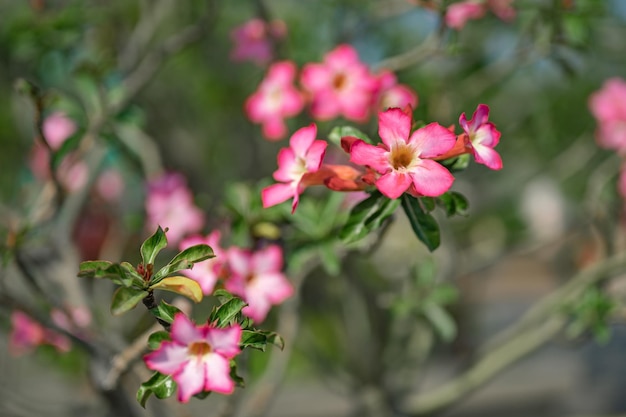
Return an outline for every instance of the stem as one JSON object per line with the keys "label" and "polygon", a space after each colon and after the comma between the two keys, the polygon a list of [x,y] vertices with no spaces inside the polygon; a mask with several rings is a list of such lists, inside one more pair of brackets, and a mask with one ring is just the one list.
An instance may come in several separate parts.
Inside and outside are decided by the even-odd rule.
{"label": "stem", "polygon": [[[142,300],[147,309],[150,311],[159,307],[156,303],[154,295],[153,290],[149,290],[147,296]],[[165,321],[160,318],[155,316],[155,317],[157,321],[165,330],[169,332],[171,327],[171,324]]]}

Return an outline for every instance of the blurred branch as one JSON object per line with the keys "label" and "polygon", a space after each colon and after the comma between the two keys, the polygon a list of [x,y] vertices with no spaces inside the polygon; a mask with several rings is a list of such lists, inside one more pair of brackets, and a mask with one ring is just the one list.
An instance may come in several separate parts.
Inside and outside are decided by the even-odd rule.
{"label": "blurred branch", "polygon": [[442,41],[442,30],[438,30],[432,33],[420,44],[413,49],[403,53],[383,60],[374,65],[374,70],[377,71],[383,69],[387,69],[392,71],[396,71],[418,64],[428,57],[435,54],[440,50]]}
{"label": "blurred branch", "polygon": [[514,324],[497,335],[481,349],[482,359],[458,377],[436,389],[410,399],[407,406],[410,415],[417,416],[428,414],[449,406],[467,395],[508,367],[545,344],[560,332],[567,321],[562,312],[562,307],[577,299],[586,288],[604,279],[608,279],[626,268],[626,253],[621,253],[580,272],[558,290],[542,299]]}

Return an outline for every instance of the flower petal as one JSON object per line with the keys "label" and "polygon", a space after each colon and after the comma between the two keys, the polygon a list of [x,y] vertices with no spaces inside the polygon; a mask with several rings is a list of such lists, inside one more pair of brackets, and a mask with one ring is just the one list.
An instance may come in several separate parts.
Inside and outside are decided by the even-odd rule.
{"label": "flower petal", "polygon": [[499,142],[501,134],[495,127],[494,123],[487,122],[482,125],[476,130],[472,140],[472,145],[481,145],[486,146],[492,148],[496,146]]}
{"label": "flower petal", "polygon": [[281,184],[274,184],[264,188],[261,193],[263,207],[266,208],[279,204],[293,197],[294,198],[298,195],[295,187],[290,184],[279,183]]}
{"label": "flower petal", "polygon": [[317,129],[316,125],[312,122],[309,126],[298,129],[290,138],[290,146],[293,150],[296,157],[304,158],[308,150],[316,139]]}
{"label": "flower petal", "polygon": [[316,172],[320,167],[325,154],[328,143],[322,140],[315,140],[310,147],[306,155],[306,161],[305,159],[306,168],[308,172]]}
{"label": "flower petal", "polygon": [[391,166],[388,159],[388,151],[380,146],[376,146],[365,143],[363,140],[355,140],[350,149],[350,161],[359,165],[369,166],[380,173],[384,173],[391,169]]}
{"label": "flower petal", "polygon": [[231,359],[240,353],[240,349],[239,344],[241,340],[242,330],[238,325],[234,325],[227,328],[209,328],[207,334],[206,340],[211,346],[213,351],[223,356],[228,359]]}
{"label": "flower petal", "polygon": [[261,273],[280,271],[283,265],[283,256],[282,249],[277,245],[271,245],[266,248],[258,251],[253,254],[251,259],[252,267],[257,274],[263,274]]}
{"label": "flower petal", "polygon": [[206,368],[203,361],[198,358],[195,358],[190,360],[176,373],[172,376],[174,380],[178,385],[178,400],[184,403],[188,402],[190,397],[203,391],[204,389],[206,379]]}
{"label": "flower petal", "polygon": [[170,375],[180,370],[189,359],[188,351],[186,345],[182,345],[171,341],[163,341],[158,350],[151,352],[143,357],[148,368],[162,373]]}
{"label": "flower petal", "polygon": [[417,192],[425,196],[439,196],[446,192],[451,186],[454,180],[454,178],[449,171],[437,162],[430,160],[422,160],[420,164],[412,170],[411,175],[413,182],[413,184]]}
{"label": "flower petal", "polygon": [[398,108],[392,108],[378,114],[379,125],[379,134],[384,144],[390,148],[393,147],[396,142],[406,142],[409,137],[411,125],[411,117]]}
{"label": "flower petal", "polygon": [[272,304],[280,304],[286,299],[293,295],[294,291],[293,285],[289,281],[284,274],[278,271],[260,274],[249,284],[248,292],[265,298]]}
{"label": "flower petal", "polygon": [[411,184],[411,178],[409,174],[392,171],[382,176],[376,181],[376,185],[382,194],[392,199],[398,198],[408,189]]}
{"label": "flower petal", "polygon": [[228,249],[227,259],[228,265],[232,273],[237,276],[243,277],[247,277],[251,272],[251,255],[249,251],[235,246]]}
{"label": "flower petal", "polygon": [[294,180],[294,172],[298,171],[297,164],[297,159],[293,149],[287,147],[280,149],[277,156],[277,160],[278,168],[273,174],[274,179],[281,182],[289,182]]}
{"label": "flower petal", "polygon": [[433,158],[444,154],[454,147],[456,140],[456,135],[446,128],[437,123],[430,123],[414,132],[409,139],[409,143],[418,151],[421,158]]}
{"label": "flower petal", "polygon": [[494,150],[490,147],[481,145],[473,145],[473,151],[474,157],[477,163],[484,164],[489,168],[493,170],[498,170],[502,169],[503,165],[502,160],[499,154]]}
{"label": "flower petal", "polygon": [[224,394],[230,394],[233,392],[235,385],[230,376],[230,365],[228,359],[218,354],[209,354],[204,359],[204,370],[206,377],[204,384],[204,390],[208,391],[212,391]]}
{"label": "flower petal", "polygon": [[184,313],[178,313],[174,316],[174,320],[171,327],[171,332],[172,340],[181,344],[186,345],[202,338],[202,335],[195,325]]}

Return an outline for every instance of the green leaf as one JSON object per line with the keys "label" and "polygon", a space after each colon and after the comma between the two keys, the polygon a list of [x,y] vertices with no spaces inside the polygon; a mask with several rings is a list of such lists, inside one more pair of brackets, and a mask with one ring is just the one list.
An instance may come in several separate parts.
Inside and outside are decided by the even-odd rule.
{"label": "green leaf", "polygon": [[154,261],[158,253],[167,246],[167,239],[165,233],[159,225],[157,231],[151,236],[143,242],[140,249],[143,263],[146,266],[150,264],[154,264]]}
{"label": "green leaf", "polygon": [[162,342],[167,340],[171,340],[170,335],[167,331],[158,331],[151,334],[150,335],[148,339],[148,346],[151,350],[155,350],[159,348]]}
{"label": "green leaf", "polygon": [[78,148],[83,137],[83,131],[78,131],[70,137],[65,141],[63,143],[58,150],[57,150],[50,155],[50,165],[52,170],[56,171],[66,156]]}
{"label": "green leaf", "polygon": [[271,344],[277,346],[280,350],[284,349],[284,341],[281,336],[274,332],[255,330],[243,330],[240,345],[242,349],[248,347],[260,350],[265,352],[267,344]]}
{"label": "green leaf", "polygon": [[101,260],[97,260],[93,261],[85,261],[80,263],[78,277],[94,277],[95,271],[99,270],[103,270],[112,265],[112,262]]}
{"label": "green leaf", "polygon": [[136,397],[140,405],[145,408],[146,400],[153,394],[160,399],[164,399],[169,397],[174,394],[177,388],[177,384],[172,380],[171,376],[162,374],[157,371],[149,380],[141,384]]}
{"label": "green leaf", "polygon": [[341,269],[340,260],[339,255],[335,247],[334,242],[328,242],[330,243],[325,243],[318,246],[319,255],[322,265],[327,273],[331,276],[337,276]]}
{"label": "green leaf", "polygon": [[218,298],[223,303],[234,298],[234,295],[226,290],[222,288],[214,290],[214,291],[212,295]]}
{"label": "green leaf", "polygon": [[461,194],[457,192],[447,192],[437,198],[437,202],[444,208],[448,217],[456,215],[466,215],[469,204],[468,200]]}
{"label": "green leaf", "polygon": [[[82,263],[81,263],[78,275],[80,277],[103,279],[108,279],[119,285],[126,287],[131,287],[133,283],[133,276],[123,267],[119,264],[114,264],[107,261],[87,261]],[[143,285],[142,281],[139,281],[138,286]]]}
{"label": "green leaf", "polygon": [[215,257],[215,255],[211,247],[205,244],[201,244],[192,246],[184,250],[178,254],[165,266],[158,271],[154,276],[151,282],[152,285],[165,277],[180,270],[189,269],[196,263]]}
{"label": "green leaf", "polygon": [[149,287],[151,289],[158,289],[173,292],[184,296],[197,303],[202,302],[203,295],[202,290],[198,282],[190,278],[183,276],[176,276],[172,277],[167,277]]}
{"label": "green leaf", "polygon": [[442,340],[446,342],[452,341],[456,336],[457,332],[457,328],[456,324],[448,312],[439,305],[433,303],[429,303],[424,306],[423,311],[424,314]]}
{"label": "green leaf", "polygon": [[369,136],[364,133],[358,129],[354,127],[350,126],[337,126],[331,130],[328,136],[328,140],[332,143],[340,147],[341,147],[341,138],[343,137],[350,136],[358,138],[364,141],[369,144],[373,143]]}
{"label": "green leaf", "polygon": [[114,292],[111,307],[111,313],[116,316],[124,313],[132,309],[148,295],[148,291],[127,287],[120,287]]}
{"label": "green leaf", "polygon": [[131,279],[133,283],[134,284],[138,287],[142,287],[146,284],[145,283],[142,276],[138,273],[134,266],[128,262],[121,262],[120,265],[126,272],[126,277]]}
{"label": "green leaf", "polygon": [[234,297],[224,303],[213,310],[210,316],[208,321],[211,323],[216,323],[216,327],[225,327],[235,321],[243,308],[248,304],[238,297]]}
{"label": "green leaf", "polygon": [[436,250],[440,243],[440,236],[439,227],[433,216],[423,211],[419,199],[413,197],[405,194],[401,198],[402,202],[402,206],[410,222],[412,228],[419,240],[423,242],[430,251]]}
{"label": "green leaf", "polygon": [[230,364],[230,377],[235,383],[237,387],[241,387],[241,388],[245,387],[245,382],[243,378],[239,375],[237,373],[237,365],[235,361],[231,359]]}
{"label": "green leaf", "polygon": [[453,173],[458,172],[465,170],[468,166],[471,159],[469,154],[462,154],[460,156],[442,161],[440,161],[442,165],[444,165],[449,171]]}
{"label": "green leaf", "polygon": [[352,210],[346,223],[339,233],[339,236],[344,243],[351,243],[359,240],[371,232],[382,226],[383,222],[394,213],[400,203],[399,199],[390,199],[375,191],[370,197],[356,205]]}
{"label": "green leaf", "polygon": [[181,310],[174,306],[165,302],[165,301],[161,300],[157,307],[150,309],[150,312],[156,317],[170,324],[174,321],[174,317],[177,313],[181,313]]}

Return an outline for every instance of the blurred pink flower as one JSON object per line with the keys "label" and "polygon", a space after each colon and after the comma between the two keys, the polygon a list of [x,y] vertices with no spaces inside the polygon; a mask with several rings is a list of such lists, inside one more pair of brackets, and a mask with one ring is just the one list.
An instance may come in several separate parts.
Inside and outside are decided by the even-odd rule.
{"label": "blurred pink flower", "polygon": [[243,309],[243,313],[258,323],[262,322],[266,317],[272,305],[278,305],[293,294],[294,290],[292,285],[281,271],[283,264],[283,254],[281,248],[276,245],[271,245],[263,249],[253,252],[232,246],[228,251],[228,263],[230,275],[225,283],[225,289],[240,297],[249,304]]}
{"label": "blurred pink flower", "polygon": [[375,110],[385,110],[389,108],[397,107],[403,109],[407,106],[411,106],[412,110],[417,107],[418,101],[418,95],[409,87],[402,84],[398,84],[396,75],[392,71],[384,70],[377,75],[378,79],[378,89],[375,95],[374,106]]}
{"label": "blurred pink flower", "polygon": [[71,348],[71,343],[68,338],[54,331],[45,328],[40,324],[21,311],[16,310],[11,313],[11,331],[9,341],[9,349],[12,354],[17,355],[29,352],[36,347],[45,344],[53,346],[60,352],[68,352]]}
{"label": "blurred pink flower", "polygon": [[[85,162],[77,157],[76,153],[70,153],[64,157],[57,169],[57,177],[61,185],[69,192],[74,192],[82,188],[87,182],[89,173],[88,168]],[[48,180],[51,178],[50,163],[50,151],[42,144],[36,141],[31,151],[29,162],[29,166],[35,177],[41,180]]]}
{"label": "blurred pink flower", "polygon": [[626,155],[626,81],[620,78],[615,77],[605,81],[601,89],[595,92],[590,96],[589,105],[591,111],[598,123],[598,128],[596,132],[596,137],[598,144],[602,147],[615,150],[622,155]]}
{"label": "blurred pink flower", "polygon": [[465,25],[468,20],[474,20],[482,18],[485,14],[486,10],[486,5],[484,2],[473,0],[468,0],[452,4],[447,8],[445,16],[445,22],[448,27],[458,30],[461,30]]}
{"label": "blurred pink flower", "polygon": [[258,18],[254,18],[235,28],[231,32],[231,38],[236,45],[231,53],[231,59],[235,61],[252,61],[259,65],[266,65],[273,57],[273,40],[278,40],[286,37],[287,28],[284,22],[279,20],[274,20],[268,24],[263,20]]}
{"label": "blurred pink flower", "polygon": [[471,120],[467,121],[465,113],[460,116],[459,123],[468,137],[469,141],[468,143],[471,147],[473,155],[477,163],[484,164],[489,168],[495,170],[500,170],[503,165],[500,155],[493,149],[499,142],[501,133],[496,129],[494,123],[488,122],[489,108],[486,104],[479,104],[473,115]]}
{"label": "blurred pink flower", "polygon": [[303,66],[301,77],[301,83],[303,87],[311,96],[312,101],[311,108],[311,113],[314,118],[321,120],[329,120],[342,115],[347,119],[358,122],[365,122],[368,118],[373,95],[378,85],[377,79],[370,72],[368,67],[360,61],[356,51],[351,45],[341,44],[325,55],[323,63],[309,63]]}
{"label": "blurred pink flower", "polygon": [[112,202],[118,201],[121,197],[124,191],[125,185],[124,180],[121,174],[118,170],[112,168],[106,170],[99,175],[95,185],[95,187],[99,195],[107,201]]}
{"label": "blurred pink flower", "polygon": [[44,119],[42,128],[45,138],[52,149],[58,150],[65,141],[76,132],[77,127],[74,121],[68,117],[62,112],[54,112]]}
{"label": "blurred pink flower", "polygon": [[497,17],[506,22],[510,22],[516,18],[516,12],[512,5],[515,0],[487,0],[487,4],[491,10]]}
{"label": "blurred pink flower", "polygon": [[168,228],[167,237],[170,244],[177,245],[186,234],[196,233],[204,226],[204,214],[194,203],[192,193],[187,186],[184,176],[179,173],[166,173],[160,177],[152,180],[148,184],[148,191],[145,204],[147,216],[146,223],[147,230],[154,231],[159,225],[163,228]]}
{"label": "blurred pink flower", "polygon": [[214,250],[215,257],[195,264],[193,268],[182,271],[182,273],[198,282],[204,294],[208,295],[212,294],[226,260],[226,252],[219,245],[221,234],[219,230],[215,230],[205,237],[200,235],[189,236],[180,242],[179,249],[183,250],[192,246],[200,244],[207,244]]}
{"label": "blurred pink flower", "polygon": [[187,403],[193,395],[206,391],[212,391],[225,394],[233,393],[235,382],[230,377],[230,360],[240,353],[239,343],[241,339],[242,329],[237,325],[226,328],[217,328],[210,324],[197,326],[181,313],[177,313],[174,318],[171,328],[171,341],[163,341],[158,349],[144,356],[144,360],[148,368],[171,376],[178,385],[178,401]]}
{"label": "blurred pink flower", "polygon": [[431,159],[446,153],[456,144],[456,136],[449,130],[437,123],[432,123],[411,133],[411,117],[398,108],[392,108],[379,114],[379,135],[384,143],[377,146],[371,145],[359,139],[355,140],[350,147],[350,159],[354,164],[369,166],[382,175],[376,180],[375,184],[382,194],[392,199],[400,197],[405,191],[417,196],[438,196],[446,192],[452,185],[454,178],[446,168]]}
{"label": "blurred pink flower", "polygon": [[292,207],[292,214],[296,210],[299,200],[299,196],[304,190],[307,185],[307,175],[317,172],[321,165],[328,143],[322,140],[316,140],[317,128],[315,123],[296,131],[290,138],[290,146],[281,149],[277,155],[278,168],[273,175],[274,179],[280,183],[263,188],[262,193],[262,199],[263,207],[267,208],[293,198]]}
{"label": "blurred pink flower", "polygon": [[282,61],[274,64],[269,68],[266,78],[261,83],[256,92],[248,98],[245,104],[246,113],[251,121],[262,124],[263,135],[268,139],[273,140],[281,139],[288,133],[284,122],[285,118],[297,115],[304,106],[304,99],[302,95],[293,85],[296,76],[297,66],[291,61]]}

